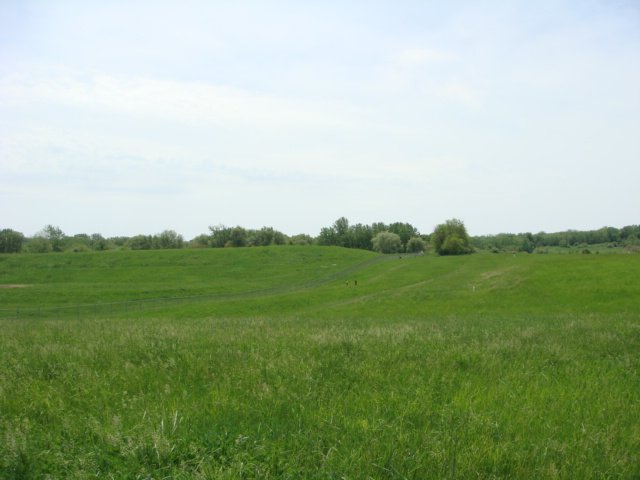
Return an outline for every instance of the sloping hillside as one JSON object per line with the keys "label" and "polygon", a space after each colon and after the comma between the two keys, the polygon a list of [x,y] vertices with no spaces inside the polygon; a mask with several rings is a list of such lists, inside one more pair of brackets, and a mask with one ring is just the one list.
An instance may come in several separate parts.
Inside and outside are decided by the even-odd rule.
{"label": "sloping hillside", "polygon": [[[605,255],[476,255],[461,257],[389,257],[338,248],[279,248],[162,252],[110,252],[103,254],[0,257],[2,283],[27,287],[1,289],[3,306],[16,301],[42,315],[0,318],[0,478],[179,478],[639,478],[640,450],[640,327],[639,256]],[[103,302],[147,298],[118,309]],[[67,309],[46,309],[46,305],[67,303]],[[80,309],[76,302],[103,301]]]}
{"label": "sloping hillside", "polygon": [[125,314],[124,303],[134,301],[137,315],[152,309],[152,315],[242,315],[259,313],[276,315],[417,316],[483,314],[536,314],[570,312],[605,312],[632,311],[639,308],[640,288],[636,273],[640,270],[640,255],[475,255],[456,257],[414,256],[381,256],[370,252],[332,247],[268,247],[264,248],[84,253],[0,256],[0,284],[16,288],[0,288],[0,304],[8,316],[18,308],[25,314],[35,308],[46,313],[47,308],[62,306],[98,306],[79,312],[83,315],[93,312]]}

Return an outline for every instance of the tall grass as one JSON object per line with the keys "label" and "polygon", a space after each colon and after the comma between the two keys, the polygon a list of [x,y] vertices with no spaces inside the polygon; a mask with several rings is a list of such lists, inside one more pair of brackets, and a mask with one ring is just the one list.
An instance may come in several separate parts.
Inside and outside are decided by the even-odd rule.
{"label": "tall grass", "polygon": [[[639,256],[532,256],[480,255],[449,259],[432,257],[396,258],[349,270],[368,258],[352,258],[350,251],[310,248],[302,266],[300,258],[266,267],[262,283],[248,279],[256,259],[241,251],[225,252],[218,260],[235,264],[235,272],[214,281],[240,290],[245,286],[300,284],[322,274],[324,264],[344,267],[345,274],[320,285],[239,299],[220,299],[119,318],[0,320],[0,478],[368,478],[637,478],[640,474],[640,333]],[[163,280],[168,291],[194,273],[182,264]],[[4,275],[8,284],[25,282],[34,264]],[[90,296],[92,282],[103,285],[100,275],[91,271],[79,296]],[[87,270],[103,257],[90,257]],[[153,278],[152,268],[142,275]],[[77,275],[70,284],[84,281]]]}

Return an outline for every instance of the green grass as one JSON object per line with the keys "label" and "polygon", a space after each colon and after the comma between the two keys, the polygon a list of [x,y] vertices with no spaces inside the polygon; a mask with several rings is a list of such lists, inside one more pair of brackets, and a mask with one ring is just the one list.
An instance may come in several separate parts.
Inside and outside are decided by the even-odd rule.
{"label": "green grass", "polygon": [[124,301],[176,296],[225,294],[249,292],[261,289],[288,289],[313,281],[321,280],[345,269],[376,257],[372,252],[331,248],[316,250],[303,247],[244,248],[239,253],[219,249],[147,251],[119,251],[49,254],[15,255],[0,255],[0,285],[25,285],[25,288],[0,288],[0,304],[7,306],[57,306],[83,303]]}
{"label": "green grass", "polygon": [[122,252],[0,257],[0,284],[29,284],[22,289],[0,289],[2,306],[52,305],[159,297],[165,295],[212,295],[197,302],[170,303],[117,316],[0,319],[0,478],[430,478],[639,478],[640,472],[640,255],[476,255],[461,257],[378,257],[368,252],[319,247],[281,248],[160,252]]}

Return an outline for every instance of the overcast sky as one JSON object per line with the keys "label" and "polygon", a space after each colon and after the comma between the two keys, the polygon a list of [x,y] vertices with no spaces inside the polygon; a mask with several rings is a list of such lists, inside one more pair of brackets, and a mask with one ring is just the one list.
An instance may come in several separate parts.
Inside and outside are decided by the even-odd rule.
{"label": "overcast sky", "polygon": [[314,235],[343,215],[353,223],[407,221],[425,233],[452,216],[463,220],[471,234],[599,228],[640,223],[640,4],[635,0],[463,1],[111,1],[107,2],[0,0],[0,226],[32,235],[47,224],[57,225],[67,234],[99,232],[107,236],[149,234],[172,228],[188,239],[207,231],[209,225],[271,226],[288,234],[305,233]]}

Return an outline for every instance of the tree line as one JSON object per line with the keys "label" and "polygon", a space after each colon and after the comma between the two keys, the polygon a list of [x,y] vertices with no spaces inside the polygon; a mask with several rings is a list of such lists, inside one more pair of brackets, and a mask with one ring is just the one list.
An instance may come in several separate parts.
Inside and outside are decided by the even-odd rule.
{"label": "tree line", "polygon": [[378,222],[370,225],[360,224],[350,225],[348,219],[341,217],[330,226],[322,228],[319,235],[316,239],[318,245],[328,245],[373,250],[379,251],[383,253],[395,253],[409,251],[422,251],[428,239],[420,235],[418,229],[409,223],[396,222],[389,224]]}
{"label": "tree line", "polygon": [[416,227],[408,223],[397,222],[389,224],[380,222],[369,225],[360,224],[350,225],[346,217],[341,217],[330,226],[323,228],[317,238],[304,234],[290,236],[271,227],[266,226],[259,229],[251,229],[240,226],[231,227],[223,225],[210,226],[208,233],[199,235],[188,241],[171,229],[154,235],[137,235],[130,237],[116,237],[106,238],[99,233],[67,235],[57,226],[48,225],[31,237],[10,229],[0,230],[0,253],[38,253],[119,249],[143,250],[162,249],[247,247],[277,245],[320,245],[375,250],[383,253],[420,252],[425,250],[429,241],[429,235],[421,235]]}
{"label": "tree line", "polygon": [[530,233],[503,233],[495,235],[479,236],[472,237],[473,248],[484,250],[488,250],[496,252],[526,252],[530,253],[548,247],[587,247],[591,245],[597,245],[606,244],[611,247],[628,247],[640,245],[640,225],[630,225],[622,228],[606,227],[595,230],[584,231],[570,230],[552,233],[539,232],[534,234]]}
{"label": "tree line", "polygon": [[384,253],[418,253],[431,249],[441,255],[454,255],[471,253],[476,250],[519,252],[533,252],[545,247],[571,247],[604,244],[611,246],[640,246],[640,225],[626,226],[622,228],[604,227],[598,230],[586,231],[571,230],[553,233],[509,233],[470,237],[461,219],[452,219],[436,226],[431,234],[421,234],[415,226],[405,222],[361,224],[350,224],[347,218],[341,217],[331,225],[322,228],[318,236],[314,237],[304,234],[289,236],[271,227],[252,229],[236,226],[230,227],[222,225],[209,226],[209,233],[199,235],[188,241],[172,229],[155,234],[104,238],[100,233],[67,235],[58,226],[48,225],[35,235],[27,238],[23,233],[7,228],[0,230],[0,253],[41,253],[71,251],[77,252],[122,249],[141,250],[164,249],[246,247],[276,245],[321,245],[372,250]]}

